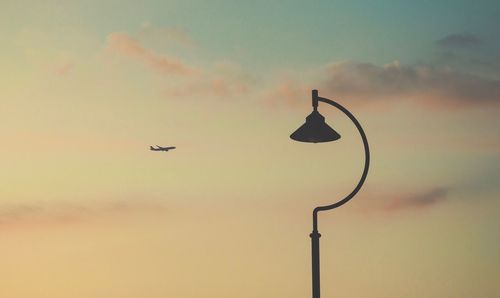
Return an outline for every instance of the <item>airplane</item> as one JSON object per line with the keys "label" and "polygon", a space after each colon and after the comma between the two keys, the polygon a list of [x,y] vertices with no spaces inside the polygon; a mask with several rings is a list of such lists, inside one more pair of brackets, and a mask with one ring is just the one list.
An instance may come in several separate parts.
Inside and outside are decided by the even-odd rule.
{"label": "airplane", "polygon": [[174,149],[177,147],[163,147],[156,145],[157,148],[155,148],[152,146],[150,146],[150,150],[153,151],[168,151],[172,149]]}

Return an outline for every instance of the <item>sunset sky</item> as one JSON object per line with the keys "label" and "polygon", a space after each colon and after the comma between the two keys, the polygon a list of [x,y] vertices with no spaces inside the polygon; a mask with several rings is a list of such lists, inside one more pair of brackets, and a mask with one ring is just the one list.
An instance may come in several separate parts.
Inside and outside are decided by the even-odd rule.
{"label": "sunset sky", "polygon": [[[320,213],[322,297],[363,298],[481,298],[500,297],[500,1],[268,1],[176,0],[148,1],[56,1],[0,0],[0,137],[0,298],[311,298],[310,232],[313,207],[338,201],[354,188],[363,168],[363,147],[354,125],[340,111],[321,103],[318,109],[343,137],[335,142],[319,144],[296,143],[288,138],[311,111],[311,88],[345,106],[361,121],[371,146],[372,163],[366,184],[353,201],[335,211]],[[177,146],[170,152],[151,152],[149,145]]]}

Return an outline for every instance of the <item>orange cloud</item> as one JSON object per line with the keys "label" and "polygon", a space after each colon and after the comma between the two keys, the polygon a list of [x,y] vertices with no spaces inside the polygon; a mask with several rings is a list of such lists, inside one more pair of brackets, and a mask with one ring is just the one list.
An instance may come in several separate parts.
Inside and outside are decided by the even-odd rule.
{"label": "orange cloud", "polygon": [[187,48],[193,48],[197,46],[197,44],[187,33],[184,29],[178,27],[174,27],[166,28],[158,27],[149,22],[142,23],[141,29],[139,33],[139,37],[151,37],[151,38],[167,40],[174,43],[178,44]]}
{"label": "orange cloud", "polygon": [[238,96],[250,92],[255,83],[255,79],[243,71],[239,65],[228,61],[224,61],[222,62],[216,63],[212,69],[204,71],[203,75],[185,84],[180,84],[167,90],[166,94],[170,96],[182,96],[205,95],[211,95],[221,97]]}
{"label": "orange cloud", "polygon": [[249,85],[241,81],[223,77],[217,76],[212,78],[207,76],[200,80],[189,83],[184,85],[180,85],[176,87],[173,87],[166,91],[167,95],[176,97],[181,96],[206,95],[214,95],[218,97],[225,97],[239,94],[239,95],[247,93],[250,89]]}
{"label": "orange cloud", "polygon": [[54,72],[59,76],[64,76],[68,74],[74,67],[74,64],[70,62],[66,61],[59,64],[54,68]]}
{"label": "orange cloud", "polygon": [[[187,80],[182,81],[173,86],[169,87],[165,92],[168,96],[187,96],[210,95],[218,97],[225,97],[235,95],[240,95],[249,92],[255,80],[242,70],[238,64],[228,61],[217,62],[211,69],[199,70],[186,65],[175,58],[157,54],[151,50],[146,48],[137,40],[124,33],[119,33],[115,32],[108,35],[107,42],[107,49],[113,52],[129,57],[137,59],[153,69],[164,73],[182,75],[186,76]],[[170,39],[174,39],[179,43],[193,46],[194,42],[180,29],[174,29],[158,28],[146,23],[142,29],[141,34],[151,33],[168,35]]]}
{"label": "orange cloud", "polygon": [[166,209],[164,204],[157,200],[140,200],[124,199],[122,200],[92,201],[83,203],[63,202],[40,202],[21,204],[0,205],[0,227],[5,226],[33,224],[59,224],[78,223],[87,221],[98,218],[104,218],[121,215],[163,213]]}
{"label": "orange cloud", "polygon": [[135,39],[129,36],[128,34],[115,32],[116,33],[110,33],[107,38],[107,47],[110,51],[118,53],[128,57],[134,58],[142,62],[148,66],[160,72],[167,74],[173,74],[189,76],[198,73],[195,69],[189,67],[176,58],[158,54],[151,50],[144,47]]}
{"label": "orange cloud", "polygon": [[312,87],[301,83],[301,82],[289,78],[277,84],[265,95],[265,99],[264,104],[271,107],[274,107],[279,104],[285,104],[292,107],[303,107],[304,101],[309,100],[310,102],[310,96],[311,90],[318,87]]}

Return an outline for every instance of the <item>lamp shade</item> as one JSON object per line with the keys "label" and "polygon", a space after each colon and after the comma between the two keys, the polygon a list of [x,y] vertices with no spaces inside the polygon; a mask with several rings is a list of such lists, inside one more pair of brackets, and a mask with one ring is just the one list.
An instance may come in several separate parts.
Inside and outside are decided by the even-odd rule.
{"label": "lamp shade", "polygon": [[333,141],[339,139],[341,136],[325,122],[325,118],[315,109],[311,114],[306,117],[306,122],[294,132],[290,136],[291,139],[302,142],[316,143]]}

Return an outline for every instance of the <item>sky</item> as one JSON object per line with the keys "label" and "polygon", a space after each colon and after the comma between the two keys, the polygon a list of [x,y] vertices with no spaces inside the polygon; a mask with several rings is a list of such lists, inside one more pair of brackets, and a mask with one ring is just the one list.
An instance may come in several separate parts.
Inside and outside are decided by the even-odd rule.
{"label": "sky", "polygon": [[[0,297],[100,298],[311,297],[310,237],[313,207],[339,201],[355,187],[363,167],[363,146],[355,127],[342,112],[321,102],[318,110],[343,138],[332,143],[312,144],[293,142],[289,137],[311,111],[311,89],[319,89],[319,95],[339,102],[357,117],[368,136],[372,160],[367,181],[357,196],[341,208],[320,214],[321,252],[321,289],[323,297],[500,297],[500,233],[500,34],[499,1],[149,1],[21,1],[0,0],[0,136]],[[170,152],[151,152],[149,145],[177,146]]]}

